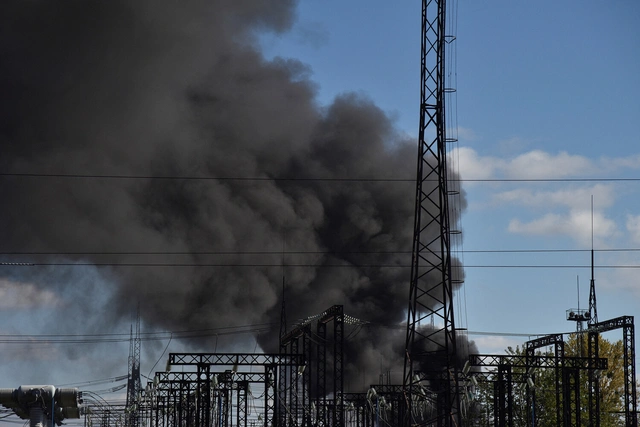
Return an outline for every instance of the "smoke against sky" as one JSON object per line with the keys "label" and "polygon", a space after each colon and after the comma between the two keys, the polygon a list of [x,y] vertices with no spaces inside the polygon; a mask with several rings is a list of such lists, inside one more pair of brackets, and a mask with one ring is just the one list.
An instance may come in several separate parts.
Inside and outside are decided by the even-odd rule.
{"label": "smoke against sky", "polygon": [[[351,316],[386,325],[406,321],[410,256],[415,192],[412,182],[366,181],[414,177],[416,143],[395,128],[393,120],[362,93],[343,93],[326,106],[316,103],[316,86],[306,65],[291,58],[264,59],[257,45],[259,32],[286,32],[295,20],[295,1],[78,1],[53,4],[43,1],[10,1],[2,3],[0,54],[4,59],[0,67],[2,171],[0,199],[8,202],[0,212],[0,252],[42,252],[58,254],[13,256],[9,261],[69,264],[43,267],[7,266],[0,268],[0,278],[8,288],[51,295],[51,306],[67,313],[42,327],[43,331],[87,328],[97,332],[130,320],[138,302],[145,327],[156,330],[193,330],[280,321],[282,276],[285,275],[287,317],[295,321],[340,303]],[[375,381],[380,368],[380,357],[388,357],[405,338],[402,329],[396,338],[365,331],[351,345],[359,350]],[[277,326],[259,342],[266,351],[276,349]],[[18,174],[71,174],[85,177],[27,177]],[[134,264],[138,266],[79,267],[72,264]],[[140,177],[207,177],[212,179],[156,179]],[[195,347],[209,351],[210,339]],[[158,263],[182,266],[147,267]]]}

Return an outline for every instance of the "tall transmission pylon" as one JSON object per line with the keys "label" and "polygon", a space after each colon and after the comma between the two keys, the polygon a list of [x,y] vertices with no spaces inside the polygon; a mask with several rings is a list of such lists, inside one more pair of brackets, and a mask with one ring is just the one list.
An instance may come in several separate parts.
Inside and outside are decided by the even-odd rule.
{"label": "tall transmission pylon", "polygon": [[126,404],[126,414],[125,418],[127,427],[139,427],[140,423],[139,411],[140,395],[142,388],[141,384],[140,369],[141,338],[140,335],[140,313],[138,308],[136,318],[135,336],[134,337],[133,326],[131,327],[129,356],[128,361],[128,378]]}
{"label": "tall transmission pylon", "polygon": [[[445,117],[445,48],[447,41],[445,31],[446,0],[422,0],[421,42],[421,70],[419,144],[411,274],[403,384],[408,393],[406,425],[434,425],[445,427],[460,426],[460,402],[458,398],[458,368],[455,362],[457,353],[454,314],[450,232],[446,158],[447,144]],[[417,419],[416,399],[423,384],[435,398],[435,411],[425,419]]]}

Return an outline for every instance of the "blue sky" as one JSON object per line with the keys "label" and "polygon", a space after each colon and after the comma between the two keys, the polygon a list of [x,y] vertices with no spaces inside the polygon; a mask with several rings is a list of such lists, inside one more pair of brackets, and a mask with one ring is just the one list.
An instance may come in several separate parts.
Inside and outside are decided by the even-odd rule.
{"label": "blue sky", "polygon": [[[512,334],[541,334],[573,331],[576,325],[565,320],[567,308],[588,308],[591,236],[591,196],[594,200],[593,229],[596,267],[595,272],[599,321],[640,313],[640,286],[635,269],[599,268],[604,265],[639,265],[637,252],[604,252],[597,249],[638,249],[640,242],[638,193],[640,182],[605,181],[610,179],[637,178],[640,170],[640,82],[640,5],[632,1],[597,2],[567,1],[559,2],[469,1],[457,1],[456,55],[448,70],[456,84],[456,118],[459,142],[450,152],[463,179],[603,179],[583,182],[463,182],[469,205],[462,218],[464,258],[467,279],[460,295],[462,312],[457,314],[459,325],[472,331]],[[298,25],[284,38],[267,37],[263,42],[268,55],[292,56],[308,64],[318,87],[319,99],[322,103],[347,90],[365,93],[397,120],[397,127],[414,137],[417,133],[419,90],[419,5],[414,2],[302,1]],[[470,335],[482,352],[491,353],[525,342],[528,337]],[[497,250],[568,250],[573,252],[529,253],[474,253]],[[492,265],[585,266],[556,268],[479,268]],[[620,340],[621,332],[608,338]]]}
{"label": "blue sky", "polygon": [[[543,334],[573,331],[576,325],[565,320],[565,310],[576,307],[587,308],[590,274],[591,222],[591,196],[594,201],[593,228],[599,320],[625,315],[640,316],[640,282],[637,268],[602,268],[615,265],[640,266],[640,251],[613,251],[619,249],[640,249],[640,181],[618,181],[640,176],[640,3],[630,0],[599,1],[550,1],[527,2],[498,0],[475,1],[461,0],[457,4],[455,58],[456,116],[459,141],[450,154],[458,168],[469,205],[462,217],[463,244],[466,281],[458,296],[457,326],[468,328],[481,353],[495,353],[528,340],[516,334]],[[317,103],[324,106],[341,93],[355,91],[366,95],[394,119],[399,130],[415,138],[418,129],[420,6],[418,1],[301,0],[297,22],[289,33],[277,36],[267,35],[259,39],[267,58],[281,56],[307,63],[309,76],[316,83]],[[124,343],[61,363],[51,381],[72,377],[75,381],[103,378],[103,370],[117,376],[128,351],[128,343]],[[15,362],[2,369],[3,387],[19,386],[21,365]],[[555,252],[509,253],[478,253],[499,250],[567,250]],[[473,180],[558,179],[552,182],[512,181],[490,182]],[[55,320],[56,313],[39,312],[38,322]],[[150,360],[153,364],[164,348],[164,343],[155,345]],[[2,295],[15,310],[17,297]],[[110,368],[91,369],[97,359]],[[489,266],[530,265],[534,268],[485,267]],[[36,334],[43,324],[26,326]],[[55,300],[56,295],[38,295],[45,300]],[[606,337],[620,340],[621,332]],[[595,181],[566,181],[589,178]],[[541,268],[552,264],[561,268]],[[55,368],[44,366],[40,372]]]}

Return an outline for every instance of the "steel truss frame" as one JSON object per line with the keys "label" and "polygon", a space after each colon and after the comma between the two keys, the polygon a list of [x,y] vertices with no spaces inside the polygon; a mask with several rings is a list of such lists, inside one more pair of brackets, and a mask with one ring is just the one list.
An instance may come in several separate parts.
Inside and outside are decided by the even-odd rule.
{"label": "steel truss frame", "polygon": [[85,403],[85,421],[89,427],[110,427],[114,425],[123,425],[126,421],[124,417],[126,412],[126,405],[110,405],[112,404],[104,405]]}
{"label": "steel truss frame", "polygon": [[[415,207],[411,273],[403,383],[408,389],[407,402],[408,407],[406,425],[414,423],[413,394],[419,392],[419,380],[414,373],[421,363],[435,371],[426,373],[431,383],[430,388],[438,393],[438,405],[435,418],[419,421],[444,427],[460,425],[460,403],[458,397],[459,368],[454,362],[456,358],[456,346],[453,295],[449,214],[446,157],[447,145],[445,118],[445,10],[445,0],[423,0],[421,20],[421,60],[420,113]],[[432,324],[443,325],[438,331],[422,330],[423,326]]]}
{"label": "steel truss frame", "polygon": [[[588,328],[588,353],[589,357],[598,358],[598,352],[599,334],[603,332],[619,329],[623,329],[623,356],[625,384],[624,385],[624,402],[625,424],[628,427],[636,427],[638,424],[638,410],[636,384],[635,361],[635,341],[634,320],[634,316],[622,316],[617,318],[595,323]],[[598,376],[594,373],[589,374],[589,415],[594,427],[600,427],[600,410],[599,406],[600,394],[600,390]]]}
{"label": "steel truss frame", "polygon": [[[205,403],[206,394],[202,388],[201,372],[156,372],[154,382],[149,385],[153,393],[146,392],[145,394],[150,413],[149,417],[154,425],[161,425],[160,410],[165,416],[167,407],[165,397],[180,396],[178,400],[184,400],[186,393],[188,402],[190,395],[193,402],[188,413],[181,413],[176,417],[179,423],[186,422],[190,425],[199,425],[203,422],[209,422],[209,425],[224,426],[228,425],[229,417],[229,405],[235,395],[236,417],[236,426],[247,426],[247,419],[248,403],[247,396],[249,388],[249,383],[266,383],[267,377],[266,373],[252,372],[238,372],[226,371],[210,373],[217,378],[217,385],[209,384],[212,389],[209,400],[218,402],[218,416],[217,420],[206,419],[200,418],[200,422],[194,423],[195,415],[201,413],[200,408],[206,408],[215,412],[211,406]],[[175,388],[176,383],[181,386]],[[157,384],[153,389],[152,384]],[[163,394],[162,391],[169,391]]]}
{"label": "steel truss frame", "polygon": [[[554,346],[554,356],[556,360],[555,378],[556,420],[558,426],[562,425],[563,421],[563,412],[562,407],[564,401],[561,397],[561,391],[562,369],[564,357],[564,344],[563,334],[551,334],[532,340],[525,342],[525,350],[527,357],[535,356],[535,350],[543,347]],[[527,383],[527,401],[535,408],[535,388],[531,388]],[[527,425],[531,427],[536,427],[536,420],[534,415],[531,419],[527,417]],[[536,380],[532,374],[532,379]],[[588,371],[593,373],[593,370]],[[528,400],[531,396],[531,401]]]}
{"label": "steel truss frame", "polygon": [[[300,397],[299,375],[290,376],[280,371],[279,398],[280,404],[287,409],[287,413],[279,411],[279,426],[294,425],[300,425],[300,419],[303,426],[311,425],[344,426],[344,402],[342,397],[344,384],[343,373],[344,332],[345,317],[342,305],[334,305],[316,317],[316,334],[312,344],[310,337],[312,328],[311,321],[304,322],[283,335],[280,339],[280,354],[285,357],[301,354],[305,359],[307,363],[302,374],[302,396]],[[328,387],[328,355],[332,355],[332,391]],[[334,322],[331,339],[328,338],[327,327],[330,322]],[[315,385],[315,390],[309,390],[314,373]],[[316,406],[312,414],[310,408]],[[333,398],[327,399],[331,393]]]}
{"label": "steel truss frame", "polygon": [[[228,367],[222,372],[232,371],[235,376],[243,372],[235,372],[239,366],[262,366],[264,370],[264,378],[265,391],[264,400],[265,404],[264,419],[266,425],[276,425],[279,419],[278,410],[278,371],[284,369],[289,371],[289,377],[293,377],[298,368],[305,365],[304,355],[296,354],[264,354],[242,353],[170,353],[169,358],[169,365],[180,366],[195,366],[197,370],[197,378],[198,396],[201,403],[198,407],[198,415],[194,427],[208,427],[211,422],[210,416],[211,412],[211,389],[210,385],[213,380],[214,375],[219,375],[219,372],[212,372],[211,367],[216,366],[223,366]],[[240,389],[238,395],[238,399],[244,399],[240,405],[246,404],[246,390]],[[229,398],[228,393],[230,389],[222,387],[227,392],[222,400],[222,404],[228,404]],[[246,424],[246,416],[240,415]],[[227,413],[223,406],[221,413]],[[246,378],[240,381],[244,381],[249,382]]]}
{"label": "steel truss frame", "polygon": [[[570,380],[581,370],[603,370],[608,368],[608,360],[604,358],[574,357],[564,357],[559,360],[556,356],[536,355],[493,355],[471,354],[469,358],[470,365],[482,367],[498,367],[497,378],[494,385],[494,423],[496,427],[513,427],[513,402],[512,398],[513,368],[520,368],[524,370],[526,376],[530,368],[546,368],[557,369],[557,363],[562,363],[563,381],[563,386],[565,425],[570,424],[567,416],[568,408],[574,407],[579,400],[579,388],[569,390]],[[576,417],[579,424],[579,413]]]}
{"label": "steel truss frame", "polygon": [[311,357],[311,343],[310,339],[311,325],[308,323],[298,326],[282,336],[280,342],[280,353],[285,355],[298,354],[302,354],[307,362],[307,364],[302,372],[298,371],[296,377],[287,376],[287,371],[280,369],[280,401],[285,408],[288,408],[289,418],[286,417],[287,412],[280,410],[280,425],[300,425],[304,427],[311,425],[310,400],[309,386],[311,381],[311,377],[312,368],[309,366],[314,358]]}

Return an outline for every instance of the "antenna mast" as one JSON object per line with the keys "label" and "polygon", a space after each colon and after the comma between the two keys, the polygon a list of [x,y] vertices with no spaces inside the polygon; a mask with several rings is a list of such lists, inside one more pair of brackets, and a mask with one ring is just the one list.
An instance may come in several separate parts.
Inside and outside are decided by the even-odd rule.
{"label": "antenna mast", "polygon": [[133,334],[133,326],[131,327],[130,348],[128,363],[128,377],[126,403],[126,414],[125,418],[127,427],[139,427],[140,423],[139,412],[140,395],[142,388],[140,374],[140,352],[141,348],[140,325],[140,309],[138,304],[136,319],[136,323],[135,338]]}
{"label": "antenna mast", "polygon": [[590,317],[588,321],[589,326],[595,325],[598,321],[596,302],[595,280],[594,273],[594,224],[594,211],[593,194],[591,197],[591,279],[590,283],[589,304],[589,311]]}

